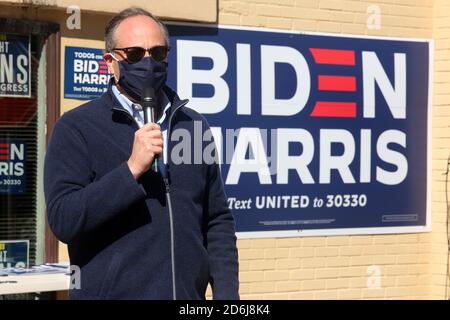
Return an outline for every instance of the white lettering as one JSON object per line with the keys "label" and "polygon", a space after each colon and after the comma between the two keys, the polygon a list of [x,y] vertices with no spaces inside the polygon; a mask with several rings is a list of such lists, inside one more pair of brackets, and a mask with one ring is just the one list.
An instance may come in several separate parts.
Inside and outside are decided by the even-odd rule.
{"label": "white lettering", "polygon": [[[229,101],[229,87],[222,77],[227,70],[228,62],[228,57],[224,47],[217,43],[206,41],[177,40],[177,79],[183,79],[183,81],[178,81],[178,92],[180,96],[191,100],[190,104],[197,112],[206,114],[219,113],[225,109]],[[193,97],[193,84],[207,84],[214,87],[214,95],[211,97]],[[193,59],[196,57],[208,58],[213,61],[213,67],[209,70],[197,70],[193,69]]]}
{"label": "white lettering", "polygon": [[[349,166],[353,161],[355,153],[355,144],[353,136],[349,131],[338,129],[328,129],[324,130],[320,130],[320,173],[319,177],[320,183],[326,184],[330,183],[331,177],[331,170],[337,169],[344,183],[355,183],[355,180],[350,170]],[[333,156],[331,153],[331,146],[335,143],[342,144],[344,150],[341,156]]]}
{"label": "white lettering", "polygon": [[376,168],[376,175],[377,181],[387,185],[394,185],[399,184],[406,178],[408,170],[408,163],[406,157],[402,154],[398,152],[388,148],[389,143],[396,143],[406,149],[406,135],[402,132],[398,130],[389,130],[382,133],[379,138],[377,144],[377,152],[381,160],[382,160],[397,167],[397,170],[392,172],[391,171],[387,171],[379,167]]}
{"label": "white lettering", "polygon": [[[230,166],[226,182],[226,184],[237,184],[239,181],[241,173],[248,172],[253,172],[258,174],[260,184],[272,184],[265,149],[262,141],[260,129],[256,128],[241,128],[239,131],[239,135],[237,140],[234,154]],[[250,146],[253,155],[253,159],[245,159],[246,153]]]}
{"label": "white lettering", "polygon": [[[314,154],[314,143],[312,135],[307,131],[303,129],[278,129],[277,134],[277,146],[279,154],[283,155],[283,159],[281,161],[277,161],[277,184],[288,184],[288,179],[289,169],[293,169],[296,170],[302,182],[306,184],[315,183],[308,168],[308,166],[312,161]],[[298,156],[289,156],[289,145],[294,142],[302,144],[302,154]]]}
{"label": "white lettering", "polygon": [[[261,71],[262,111],[262,115],[269,115],[288,116],[298,114],[305,106],[308,100],[310,92],[310,73],[308,65],[304,57],[300,52],[293,48],[281,46],[273,46],[261,45]],[[276,63],[285,63],[291,65],[295,70],[297,78],[297,89],[292,98],[286,99],[276,99],[275,94],[275,84],[277,80],[275,77],[275,67]]]}
{"label": "white lettering", "polygon": [[406,55],[403,53],[394,53],[395,87],[392,86],[387,75],[382,66],[375,52],[370,52],[362,51],[363,75],[363,92],[364,102],[363,113],[365,118],[375,118],[375,106],[376,102],[375,91],[375,83],[377,83],[381,92],[385,99],[385,100],[394,119],[406,119],[406,62]]}

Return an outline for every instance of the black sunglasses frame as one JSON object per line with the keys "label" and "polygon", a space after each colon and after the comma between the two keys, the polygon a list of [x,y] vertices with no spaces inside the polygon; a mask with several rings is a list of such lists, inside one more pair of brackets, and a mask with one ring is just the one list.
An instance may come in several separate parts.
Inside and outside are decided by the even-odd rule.
{"label": "black sunglasses frame", "polygon": [[[145,52],[148,52],[151,58],[156,61],[160,62],[164,61],[167,57],[170,50],[170,46],[157,46],[147,49],[140,47],[138,47],[134,46],[136,47],[116,48],[111,49],[114,51],[121,51],[125,52],[126,56],[125,58],[128,62],[133,64],[138,62],[145,56]],[[130,51],[136,51],[138,54],[135,59],[130,59],[129,54]],[[154,54],[160,50],[162,50],[163,56],[160,57],[159,54]]]}

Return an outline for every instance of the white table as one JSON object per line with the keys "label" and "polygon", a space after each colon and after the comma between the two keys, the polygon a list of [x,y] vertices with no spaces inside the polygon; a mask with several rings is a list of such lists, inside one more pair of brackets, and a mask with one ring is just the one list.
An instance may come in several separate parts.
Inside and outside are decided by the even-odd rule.
{"label": "white table", "polygon": [[0,295],[7,294],[12,294],[36,292],[57,291],[69,290],[70,280],[70,276],[63,273],[55,273],[53,274],[25,275],[9,276],[0,276]]}

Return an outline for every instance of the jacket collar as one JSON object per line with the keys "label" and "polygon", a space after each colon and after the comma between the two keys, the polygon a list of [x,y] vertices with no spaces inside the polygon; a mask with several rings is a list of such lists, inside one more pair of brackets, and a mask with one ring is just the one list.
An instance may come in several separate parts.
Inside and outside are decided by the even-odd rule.
{"label": "jacket collar", "polygon": [[[111,76],[108,86],[108,90],[102,95],[100,99],[104,100],[104,105],[108,107],[113,113],[117,112],[126,111],[121,105],[117,99],[112,91],[112,85],[114,80]],[[172,112],[172,111],[177,109],[180,105],[184,105],[190,100],[186,99],[181,100],[175,91],[168,86],[166,84],[163,88],[164,92],[169,100],[171,105],[168,111],[169,118]]]}

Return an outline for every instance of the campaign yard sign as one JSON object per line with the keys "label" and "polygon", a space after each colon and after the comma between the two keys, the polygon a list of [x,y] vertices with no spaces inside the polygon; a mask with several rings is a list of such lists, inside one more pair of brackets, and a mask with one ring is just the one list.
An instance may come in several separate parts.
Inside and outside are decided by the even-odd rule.
{"label": "campaign yard sign", "polygon": [[0,240],[0,270],[7,268],[24,268],[28,267],[29,263],[29,240],[14,240],[4,241]]}
{"label": "campaign yard sign", "polygon": [[428,231],[430,223],[430,130],[432,41],[424,40],[339,35],[187,24],[170,24],[171,50],[169,61],[169,82],[182,98],[190,99],[190,107],[204,114],[209,122],[217,147],[229,206],[235,216],[238,235],[244,237],[395,233]]}
{"label": "campaign yard sign", "polygon": [[107,90],[110,75],[106,63],[103,59],[103,50],[99,49],[67,46],[65,48],[65,61],[64,84],[64,97],[71,99],[90,100],[98,97]]}
{"label": "campaign yard sign", "polygon": [[26,145],[24,141],[16,140],[0,140],[0,193],[17,194],[26,192]]}
{"label": "campaign yard sign", "polygon": [[31,97],[31,75],[30,36],[24,36],[5,34],[0,34],[0,97]]}

